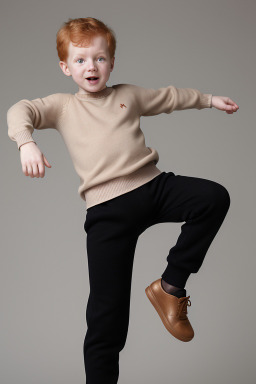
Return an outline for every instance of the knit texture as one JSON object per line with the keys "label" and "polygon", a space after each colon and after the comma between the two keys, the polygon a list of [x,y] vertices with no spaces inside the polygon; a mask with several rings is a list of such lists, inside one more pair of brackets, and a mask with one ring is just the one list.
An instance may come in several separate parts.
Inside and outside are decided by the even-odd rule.
{"label": "knit texture", "polygon": [[159,160],[159,154],[154,148],[146,147],[144,134],[140,128],[140,117],[157,115],[163,113],[169,114],[176,110],[211,108],[212,94],[205,94],[196,89],[188,88],[177,88],[172,85],[160,89],[145,88],[130,84],[118,84],[93,93],[57,93],[41,98],[31,100],[23,99],[10,107],[7,113],[8,137],[17,143],[18,149],[24,144],[35,140],[31,137],[34,129],[42,129],[51,128],[55,129],[60,133],[69,152],[75,169],[80,179],[78,193],[85,202],[87,208],[118,196],[142,185],[154,178],[162,172],[155,166]]}

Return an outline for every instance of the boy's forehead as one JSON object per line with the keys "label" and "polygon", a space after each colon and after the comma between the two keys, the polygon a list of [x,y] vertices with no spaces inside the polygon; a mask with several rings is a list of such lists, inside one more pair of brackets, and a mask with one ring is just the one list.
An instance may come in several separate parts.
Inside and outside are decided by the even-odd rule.
{"label": "boy's forehead", "polygon": [[69,53],[72,54],[81,54],[86,52],[90,50],[90,48],[94,48],[103,52],[109,49],[108,48],[107,42],[105,38],[101,36],[97,36],[93,38],[92,37],[91,43],[85,46],[79,45],[81,46],[75,46],[70,40],[69,45]]}

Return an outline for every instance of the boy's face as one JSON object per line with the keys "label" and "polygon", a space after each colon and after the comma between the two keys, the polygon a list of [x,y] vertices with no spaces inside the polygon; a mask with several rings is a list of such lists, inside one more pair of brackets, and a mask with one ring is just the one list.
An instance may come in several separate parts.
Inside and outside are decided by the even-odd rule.
{"label": "boy's face", "polygon": [[[96,36],[92,39],[90,47],[76,47],[70,41],[69,46],[69,55],[66,63],[62,61],[58,62],[65,75],[71,76],[79,88],[79,93],[84,93],[97,92],[106,88],[106,84],[113,69],[115,57],[111,59],[110,58],[107,42],[105,38],[101,36]],[[86,79],[89,77],[97,77],[97,81],[90,81]]]}

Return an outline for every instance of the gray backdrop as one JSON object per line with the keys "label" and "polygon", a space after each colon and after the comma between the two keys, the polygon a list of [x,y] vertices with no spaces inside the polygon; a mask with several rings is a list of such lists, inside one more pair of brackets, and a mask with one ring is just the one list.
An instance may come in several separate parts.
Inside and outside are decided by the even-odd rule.
{"label": "gray backdrop", "polygon": [[161,170],[213,180],[222,184],[228,189],[231,197],[230,210],[219,232],[214,240],[198,273],[190,276],[186,287],[192,303],[187,311],[195,332],[192,342],[184,343],[171,336],[166,330],[144,291],[150,283],[160,277],[166,266],[166,258],[171,247],[176,243],[182,223],[163,223],[150,228],[140,237],[136,251],[134,265],[129,332],[125,348],[120,354],[120,384],[142,383],[213,384],[250,384],[255,382],[255,250],[255,126],[254,122],[255,102],[255,4],[253,0],[139,1],[55,1],[9,0],[1,2],[1,173],[1,357],[0,381],[4,384],[56,384],[85,383],[82,347],[86,329],[85,312],[89,291],[86,245],[86,234],[83,229],[86,211],[84,203],[77,194],[79,181],[61,136],[53,129],[34,132],[34,137],[53,168],[46,168],[45,178],[29,178],[22,173],[19,150],[7,135],[6,113],[9,107],[23,98],[32,99],[58,92],[77,92],[76,84],[64,75],[59,67],[56,46],[56,32],[67,18],[88,17],[98,18],[114,29],[117,37],[117,46],[115,67],[107,84],[130,83],[154,89],[172,84],[178,87],[198,88],[201,92],[231,97],[241,108],[233,115],[214,109],[176,111],[169,115],[164,114],[153,117],[143,117],[140,122],[148,145],[157,149],[160,156],[158,166]]}

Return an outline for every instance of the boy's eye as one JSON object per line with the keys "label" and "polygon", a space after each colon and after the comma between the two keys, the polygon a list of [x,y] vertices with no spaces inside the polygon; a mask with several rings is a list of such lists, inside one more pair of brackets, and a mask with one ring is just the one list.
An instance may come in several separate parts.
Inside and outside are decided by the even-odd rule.
{"label": "boy's eye", "polygon": [[[101,59],[105,60],[105,58],[104,57],[100,57],[99,60]],[[80,58],[76,60],[78,61],[77,62],[80,60],[85,60],[81,58]]]}

